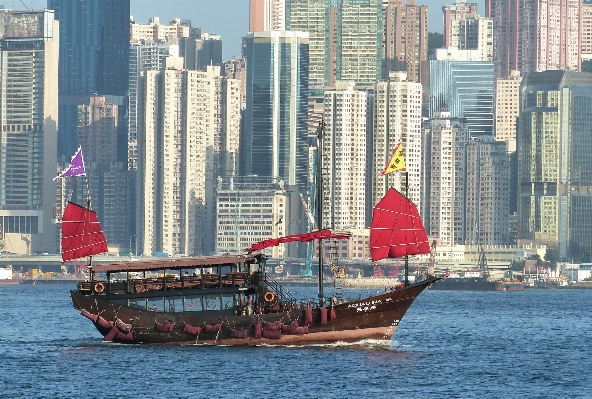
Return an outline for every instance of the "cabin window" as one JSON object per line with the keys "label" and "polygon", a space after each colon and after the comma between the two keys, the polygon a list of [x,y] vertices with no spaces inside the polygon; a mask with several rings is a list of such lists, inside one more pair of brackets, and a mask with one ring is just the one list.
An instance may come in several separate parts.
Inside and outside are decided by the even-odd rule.
{"label": "cabin window", "polygon": [[223,294],[222,297],[222,301],[223,309],[233,309],[234,307],[234,295],[232,294]]}
{"label": "cabin window", "polygon": [[185,307],[184,311],[202,311],[203,309],[201,296],[198,296],[194,297],[186,297],[185,300]]}
{"label": "cabin window", "polygon": [[183,300],[182,298],[178,298],[172,299],[173,298],[170,298],[166,299],[166,307],[165,311],[168,312],[172,313],[177,312],[182,312],[183,310]]}
{"label": "cabin window", "polygon": [[204,298],[205,310],[211,311],[212,310],[221,310],[221,299],[219,295],[205,295]]}
{"label": "cabin window", "polygon": [[157,298],[151,298],[147,300],[147,309],[150,311],[156,311],[160,312],[164,311],[164,300],[161,296]]}

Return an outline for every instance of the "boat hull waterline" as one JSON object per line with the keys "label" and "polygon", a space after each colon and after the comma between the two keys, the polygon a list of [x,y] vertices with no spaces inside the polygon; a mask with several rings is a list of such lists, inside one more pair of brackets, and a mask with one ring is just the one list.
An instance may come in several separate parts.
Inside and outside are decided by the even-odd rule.
{"label": "boat hull waterline", "polygon": [[[283,346],[326,344],[341,342],[356,342],[368,339],[389,340],[406,312],[418,295],[426,288],[440,278],[436,277],[423,281],[400,290],[335,305],[328,307],[323,321],[322,308],[311,308],[307,311],[303,309],[294,309],[264,314],[255,314],[248,316],[207,316],[208,311],[175,313],[153,312],[120,305],[110,301],[108,295],[84,295],[77,291],[71,291],[73,306],[87,316],[107,341],[136,344],[194,344],[236,346],[278,345]],[[266,338],[261,326],[276,324],[285,327],[295,324],[301,328],[297,333],[286,331],[274,331],[268,333],[273,338]],[[171,331],[162,331],[166,325]],[[193,331],[188,333],[186,325]],[[236,332],[242,332],[242,336],[237,336]],[[199,333],[195,333],[195,328],[199,329]],[[335,317],[327,317],[327,313]]]}

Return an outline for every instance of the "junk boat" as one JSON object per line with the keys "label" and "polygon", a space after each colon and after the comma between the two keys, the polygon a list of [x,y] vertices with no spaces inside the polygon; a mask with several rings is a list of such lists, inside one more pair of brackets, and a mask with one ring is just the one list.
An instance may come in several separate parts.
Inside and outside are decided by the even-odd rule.
{"label": "junk boat", "polygon": [[[323,289],[323,253],[319,251],[319,289],[318,302],[298,302],[265,272],[267,256],[262,252],[267,247],[292,242],[309,242],[316,239],[321,250],[323,239],[346,239],[350,234],[325,230],[270,239],[255,244],[241,254],[216,256],[170,258],[89,266],[90,278],[71,291],[72,305],[90,320],[106,341],[140,344],[195,344],[236,346],[277,345],[302,345],[360,341],[366,339],[390,340],[401,320],[417,296],[441,277],[429,277],[410,285],[407,277],[404,287],[379,295],[341,302],[334,298],[326,301]],[[410,255],[430,253],[427,235],[415,204],[391,187],[374,209],[370,237],[370,248],[373,260],[404,257]],[[62,247],[68,259],[91,256],[107,248],[95,214],[91,210],[75,208],[77,212],[64,212]],[[319,226],[323,226],[319,210]]]}

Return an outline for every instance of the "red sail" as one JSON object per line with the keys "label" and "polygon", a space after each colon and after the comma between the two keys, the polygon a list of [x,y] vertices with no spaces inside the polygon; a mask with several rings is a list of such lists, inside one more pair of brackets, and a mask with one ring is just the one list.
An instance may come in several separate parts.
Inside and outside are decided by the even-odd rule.
{"label": "red sail", "polygon": [[279,245],[280,244],[292,242],[308,242],[320,239],[350,239],[350,234],[346,232],[333,232],[328,229],[309,233],[297,234],[281,237],[269,239],[253,244],[251,247],[246,249],[247,252],[260,251],[266,248]]}
{"label": "red sail", "polygon": [[374,208],[370,234],[370,250],[373,261],[389,258],[400,258],[407,255],[424,254],[430,253],[430,247],[425,229],[416,207],[410,200],[391,187],[384,197],[378,202]]}
{"label": "red sail", "polygon": [[98,254],[105,253],[108,251],[106,240],[95,212],[71,202],[68,203],[62,218],[62,236],[61,241],[63,262],[74,259],[82,258]]}

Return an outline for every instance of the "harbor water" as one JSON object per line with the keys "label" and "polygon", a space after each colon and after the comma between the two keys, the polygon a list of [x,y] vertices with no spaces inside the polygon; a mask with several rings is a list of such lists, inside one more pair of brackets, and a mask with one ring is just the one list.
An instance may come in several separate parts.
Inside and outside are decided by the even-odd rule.
{"label": "harbor water", "polygon": [[[75,286],[71,283],[50,285],[0,285],[0,398],[357,398],[550,398],[592,398],[590,347],[592,340],[592,290],[533,289],[520,292],[424,291],[410,308],[390,342],[369,341],[360,343],[288,348],[284,347],[239,348],[191,346],[131,346],[103,342],[91,322],[72,308],[69,293]],[[292,288],[296,298],[315,298],[314,288]],[[353,297],[367,294],[368,290],[347,289],[343,295]]]}

